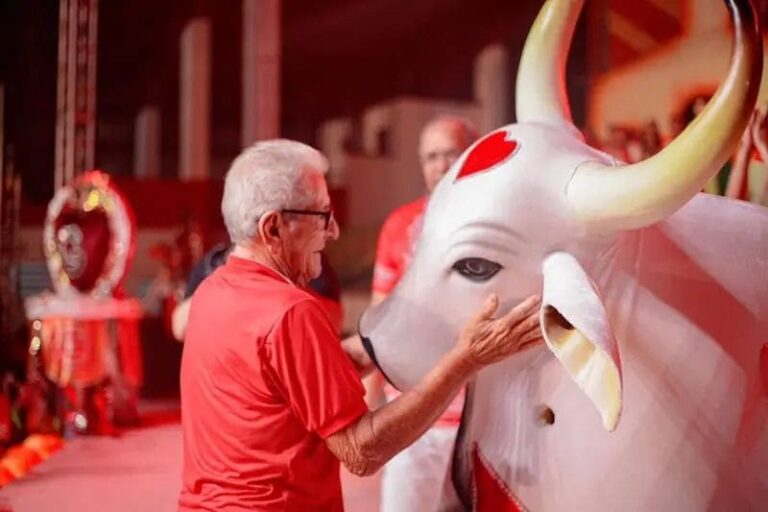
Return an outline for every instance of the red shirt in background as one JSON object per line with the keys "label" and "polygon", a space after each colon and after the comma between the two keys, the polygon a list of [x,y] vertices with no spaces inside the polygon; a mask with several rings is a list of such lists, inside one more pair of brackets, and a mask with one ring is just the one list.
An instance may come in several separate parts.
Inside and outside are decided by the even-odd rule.
{"label": "red shirt in background", "polygon": [[305,511],[310,510],[343,511],[338,461],[325,445],[324,439],[351,424],[366,412],[363,387],[328,318],[315,297],[293,285],[283,275],[254,262],[229,255],[227,262],[202,283],[193,296],[181,370],[183,449],[184,456],[180,510],[238,511],[253,510]]}
{"label": "red shirt in background", "polygon": [[[372,287],[372,291],[386,295],[390,293],[405,273],[411,261],[421,230],[423,218],[427,204],[428,197],[426,196],[399,207],[390,214],[385,221],[378,239]],[[461,390],[435,424],[439,426],[457,427],[460,423],[464,404],[464,391]],[[386,384],[383,389],[388,401],[394,400],[400,393],[391,385]]]}
{"label": "red shirt in background", "polygon": [[379,236],[376,254],[372,287],[373,291],[382,294],[389,294],[404,274],[410,262],[420,233],[423,216],[427,202],[426,196],[399,207],[390,214],[385,221]]}

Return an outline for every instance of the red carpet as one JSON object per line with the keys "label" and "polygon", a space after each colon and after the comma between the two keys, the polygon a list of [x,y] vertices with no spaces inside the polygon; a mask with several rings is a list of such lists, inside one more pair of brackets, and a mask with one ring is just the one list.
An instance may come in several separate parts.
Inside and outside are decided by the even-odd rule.
{"label": "red carpet", "polygon": [[[178,404],[155,404],[145,405],[142,409],[142,425],[138,428],[125,431],[114,437],[81,437],[68,441],[64,448],[48,460],[35,467],[30,473],[0,490],[0,512],[155,512],[175,510],[180,482],[181,454],[181,431]],[[346,512],[377,512],[379,500],[379,477],[361,479],[343,474]]]}

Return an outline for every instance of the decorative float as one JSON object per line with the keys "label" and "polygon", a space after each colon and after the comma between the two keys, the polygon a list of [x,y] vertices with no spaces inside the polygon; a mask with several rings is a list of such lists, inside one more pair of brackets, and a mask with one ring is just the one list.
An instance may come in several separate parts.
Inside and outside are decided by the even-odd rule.
{"label": "decorative float", "polygon": [[138,299],[125,296],[122,286],[135,250],[136,226],[131,208],[106,173],[91,170],[57,192],[48,207],[43,236],[44,250],[54,290],[27,299],[26,310],[31,327],[30,354],[30,370],[53,383],[56,390],[56,412],[66,433],[110,433],[115,425],[136,422],[138,392],[143,380],[139,331],[142,310]]}

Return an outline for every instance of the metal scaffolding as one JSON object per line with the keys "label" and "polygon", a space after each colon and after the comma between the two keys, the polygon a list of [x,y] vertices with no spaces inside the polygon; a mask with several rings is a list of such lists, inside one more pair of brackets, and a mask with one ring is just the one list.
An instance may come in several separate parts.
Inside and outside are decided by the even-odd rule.
{"label": "metal scaffolding", "polygon": [[55,190],[72,181],[75,177],[83,172],[94,168],[96,105],[96,84],[98,0],[60,0],[57,89],[56,138],[55,167]]}

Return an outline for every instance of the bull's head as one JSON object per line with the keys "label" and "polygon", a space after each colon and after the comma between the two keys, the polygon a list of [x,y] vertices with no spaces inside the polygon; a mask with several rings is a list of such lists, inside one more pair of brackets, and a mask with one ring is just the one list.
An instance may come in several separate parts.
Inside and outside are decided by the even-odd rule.
{"label": "bull's head", "polygon": [[[492,291],[500,297],[503,311],[532,293],[543,294],[540,322],[548,346],[529,350],[482,370],[470,387],[453,467],[454,483],[466,503],[472,474],[481,510],[502,510],[502,504],[482,492],[483,482],[501,482],[509,506],[522,503],[535,510],[618,510],[629,504],[660,510],[694,510],[757,506],[768,498],[768,403],[763,399],[758,360],[768,327],[768,259],[751,256],[768,244],[768,211],[696,195],[732,153],[755,105],[762,68],[762,44],[754,11],[748,0],[726,0],[734,25],[734,43],[729,72],[702,114],[660,153],[638,164],[626,165],[586,145],[571,121],[564,86],[565,58],[583,0],[547,0],[528,37],[517,78],[517,121],[486,136],[466,151],[434,191],[428,205],[416,254],[406,275],[386,301],[365,313],[360,325],[365,347],[389,380],[401,390],[414,385],[455,343],[462,326]],[[702,231],[716,222],[749,227],[749,234],[731,229],[708,235]],[[725,252],[740,263],[727,266]],[[496,478],[482,478],[489,467]]]}
{"label": "bull's head", "polygon": [[762,68],[762,47],[755,15],[747,0],[727,0],[734,22],[734,48],[728,75],[702,114],[660,153],[646,161],[627,166],[586,145],[571,120],[564,85],[565,58],[583,0],[549,0],[541,11],[527,39],[517,79],[517,123],[492,132],[468,149],[436,189],[429,203],[417,252],[407,274],[387,301],[365,314],[360,329],[371,355],[391,382],[404,390],[416,383],[455,342],[461,326],[489,293],[496,292],[507,309],[531,293],[544,293],[541,324],[549,348],[600,411],[605,428],[614,429],[621,406],[621,367],[619,353],[609,321],[593,280],[601,278],[595,264],[611,252],[623,232],[649,226],[667,217],[690,200],[730,157],[754,107]]}
{"label": "bull's head", "polygon": [[[571,121],[564,86],[565,58],[583,0],[547,0],[526,42],[517,81],[517,123],[490,133],[466,151],[434,191],[428,205],[417,250],[407,273],[387,300],[365,313],[360,325],[365,346],[386,377],[401,390],[413,386],[455,343],[462,326],[492,291],[500,297],[503,311],[533,293],[543,294],[540,322],[548,346],[529,350],[483,370],[472,383],[453,468],[455,484],[466,502],[471,474],[482,496],[482,459],[488,463],[508,491],[510,503],[521,501],[535,510],[624,509],[627,502],[664,510],[707,509],[715,504],[768,500],[768,434],[765,421],[768,411],[759,383],[757,362],[768,324],[768,260],[750,256],[768,244],[768,211],[695,195],[730,157],[755,105],[762,67],[762,44],[754,10],[748,0],[725,0],[733,19],[734,45],[728,74],[702,114],[660,153],[638,164],[626,165],[586,145]],[[748,236],[721,229],[714,235],[702,234],[702,224],[722,221],[732,226],[751,226]],[[487,510],[502,510],[493,502]]]}
{"label": "bull's head", "polygon": [[[768,262],[747,257],[756,245],[768,242],[768,216],[764,210],[746,211],[744,206],[702,197],[690,201],[730,156],[754,109],[762,67],[762,44],[754,10],[747,0],[726,0],[734,25],[734,46],[728,74],[702,114],[660,153],[638,164],[626,165],[586,145],[571,121],[564,86],[565,58],[583,0],[548,0],[537,18],[525,46],[517,81],[517,123],[490,133],[467,150],[434,191],[427,208],[419,244],[407,274],[387,300],[364,314],[360,328],[367,350],[389,380],[401,390],[413,386],[453,346],[464,323],[492,291],[500,297],[503,311],[532,293],[544,293],[540,321],[548,348],[529,350],[483,370],[473,384],[454,471],[466,499],[470,445],[478,445],[504,483],[520,490],[528,505],[544,509],[582,509],[596,477],[611,486],[610,500],[602,487],[603,507],[619,506],[628,496],[647,501],[652,494],[667,509],[703,506],[722,488],[712,474],[768,477],[758,462],[734,462],[740,442],[768,451],[763,402],[756,398],[758,352],[766,327]],[[697,224],[716,218],[715,209],[732,223],[751,222],[751,237],[717,235],[717,248],[695,231]],[[711,262],[733,245],[739,262],[721,277]],[[529,411],[539,407],[550,413],[554,407],[559,422],[550,428],[538,426]],[[590,457],[595,474],[590,481],[579,469],[583,459]],[[633,460],[632,472],[624,476],[614,471],[627,457]],[[679,371],[680,361],[695,354],[698,363]],[[705,415],[716,414],[713,427],[700,428]],[[719,372],[717,387],[704,384],[712,372]],[[752,482],[741,486],[744,495],[756,496]],[[763,276],[756,280],[732,278],[751,272]],[[719,446],[716,456],[706,455],[707,446]],[[554,416],[544,414],[545,423],[554,424]],[[594,428],[599,417],[605,430]],[[615,430],[623,407],[621,428]],[[768,479],[760,489],[768,494]]]}

